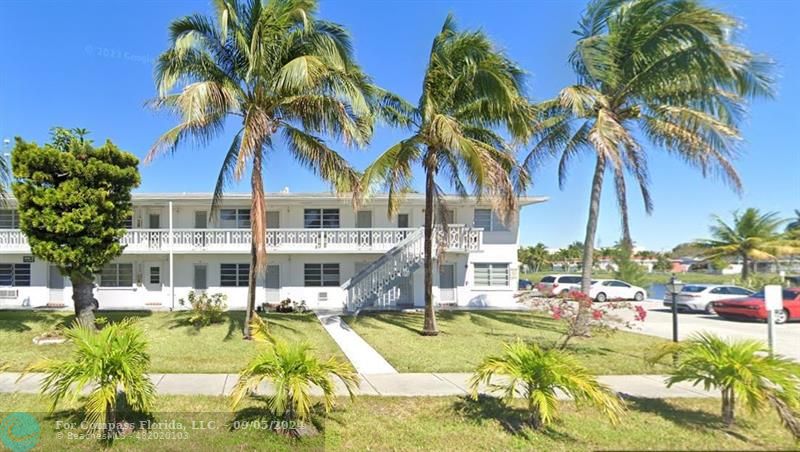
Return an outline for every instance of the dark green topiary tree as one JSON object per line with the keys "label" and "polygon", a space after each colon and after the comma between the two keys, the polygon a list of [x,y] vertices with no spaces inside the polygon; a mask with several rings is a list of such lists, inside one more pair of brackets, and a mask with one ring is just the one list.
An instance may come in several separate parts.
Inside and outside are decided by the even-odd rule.
{"label": "dark green topiary tree", "polygon": [[98,305],[93,296],[94,276],[105,265],[121,254],[123,250],[120,240],[125,233],[124,224],[126,218],[132,214],[131,190],[139,185],[138,159],[132,154],[122,151],[109,141],[98,148],[85,138],[85,130],[54,128],[52,142],[42,147],[18,138],[12,154],[13,183],[12,188],[19,205],[20,227],[27,237],[34,255],[58,266],[60,271],[71,279],[76,317],[81,324],[94,326],[94,311]]}

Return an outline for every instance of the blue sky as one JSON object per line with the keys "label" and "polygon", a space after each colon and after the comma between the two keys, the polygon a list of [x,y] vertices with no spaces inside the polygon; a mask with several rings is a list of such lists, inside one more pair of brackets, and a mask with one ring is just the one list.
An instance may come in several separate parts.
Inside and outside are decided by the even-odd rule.
{"label": "blue sky", "polygon": [[[47,139],[50,126],[87,127],[97,142],[109,138],[122,148],[143,157],[158,135],[174,124],[174,118],[145,109],[144,103],[155,95],[152,60],[167,47],[167,26],[172,19],[195,12],[209,12],[210,1],[101,1],[37,2],[3,0],[0,9],[0,138],[20,137],[41,142]],[[800,2],[787,0],[711,2],[740,18],[745,24],[739,39],[755,51],[767,53],[776,60],[777,98],[755,102],[742,129],[745,140],[737,165],[745,185],[740,197],[714,178],[704,179],[699,172],[651,147],[649,153],[655,211],[652,216],[645,215],[639,199],[631,196],[633,237],[640,247],[665,250],[680,242],[705,236],[711,214],[728,215],[731,210],[753,206],[787,215],[800,206],[800,151],[795,134],[800,126],[800,60],[797,53],[800,41],[796,28],[800,20]],[[323,0],[320,16],[344,24],[353,36],[358,60],[377,83],[416,102],[430,42],[448,12],[453,12],[462,28],[483,28],[498,45],[529,72],[528,91],[533,99],[546,99],[574,80],[566,59],[574,43],[573,31],[585,1],[451,1]],[[584,158],[574,164],[564,191],[558,188],[554,162],[539,169],[530,194],[549,196],[551,201],[522,210],[521,244],[541,241],[554,248],[584,237],[592,159]],[[185,147],[177,154],[142,167],[142,192],[184,192],[211,191],[224,150],[234,131],[204,149]],[[278,152],[269,159],[265,182],[267,190],[277,191],[288,185],[293,192],[328,190],[327,186]],[[605,187],[598,233],[600,246],[609,246],[619,238],[618,215],[610,186]],[[369,149],[341,151],[360,169],[376,155],[404,135],[402,131],[379,128]],[[244,184],[228,191],[248,191]]]}

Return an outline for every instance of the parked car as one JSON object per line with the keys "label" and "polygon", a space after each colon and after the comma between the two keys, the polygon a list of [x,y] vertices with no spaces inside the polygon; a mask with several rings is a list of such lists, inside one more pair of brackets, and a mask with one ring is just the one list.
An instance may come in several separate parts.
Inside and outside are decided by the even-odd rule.
{"label": "parked car", "polygon": [[523,279],[519,279],[518,285],[518,289],[521,290],[531,290],[533,287],[533,283],[529,280]]}
{"label": "parked car", "polygon": [[537,288],[542,295],[561,295],[573,290],[579,290],[581,283],[581,276],[575,275],[554,274],[543,277],[537,285]]}
{"label": "parked car", "polygon": [[[707,284],[687,284],[683,288],[677,297],[678,310],[705,312],[709,314],[714,314],[713,302],[721,300],[744,298],[752,296],[754,292],[748,289],[731,285]],[[664,299],[663,306],[672,308],[672,293],[666,293]]]}
{"label": "parked car", "polygon": [[597,302],[604,302],[608,300],[613,300],[617,299],[642,301],[646,298],[647,294],[646,290],[641,287],[635,286],[620,280],[606,279],[592,280],[592,286],[590,287],[589,296]]}
{"label": "parked car", "polygon": [[[763,320],[767,320],[767,312],[765,308],[764,291],[763,290],[746,298],[730,300],[723,300],[714,302],[714,309],[719,316],[726,319],[737,318],[745,318]],[[774,321],[779,324],[784,323],[792,319],[800,319],[800,288],[783,289],[783,309],[774,312]]]}

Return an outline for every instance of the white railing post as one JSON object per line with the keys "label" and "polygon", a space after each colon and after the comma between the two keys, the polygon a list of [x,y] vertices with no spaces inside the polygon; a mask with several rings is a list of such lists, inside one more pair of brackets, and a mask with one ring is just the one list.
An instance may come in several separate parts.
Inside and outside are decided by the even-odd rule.
{"label": "white railing post", "polygon": [[173,251],[174,245],[173,214],[173,202],[169,200],[169,235],[168,233],[169,241],[169,270],[170,292],[171,310],[175,310],[174,274],[174,255]]}

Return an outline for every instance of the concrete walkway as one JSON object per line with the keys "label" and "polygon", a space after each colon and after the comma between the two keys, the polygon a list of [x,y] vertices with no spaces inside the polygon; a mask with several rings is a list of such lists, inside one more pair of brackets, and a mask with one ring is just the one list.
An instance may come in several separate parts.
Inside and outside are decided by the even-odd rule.
{"label": "concrete walkway", "polygon": [[353,365],[357,372],[363,375],[382,374],[397,374],[396,370],[373,348],[354,331],[340,318],[341,311],[314,310],[316,315],[323,326]]}
{"label": "concrete walkway", "polygon": [[[468,373],[396,373],[392,374],[380,374],[360,375],[360,385],[357,394],[369,396],[398,396],[402,397],[423,396],[463,396],[469,394],[469,381],[472,375]],[[644,398],[680,398],[719,397],[719,392],[708,392],[699,387],[686,383],[667,388],[664,382],[664,376],[656,375],[616,375],[598,377],[599,381],[618,393],[629,396]],[[155,383],[157,392],[162,395],[200,395],[225,396],[230,394],[238,379],[237,374],[151,374],[150,378]],[[20,379],[20,373],[8,372],[0,374],[0,393],[38,393],[42,374],[29,374]],[[348,394],[344,385],[337,378],[336,383],[336,395],[346,396]],[[258,394],[270,394],[274,391],[271,385],[264,384],[258,390]],[[480,387],[478,392],[497,395],[491,388]],[[312,392],[316,395],[321,394],[317,387]]]}

